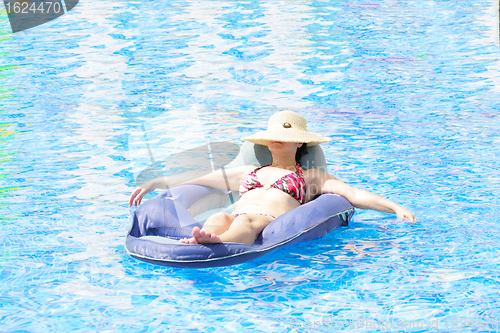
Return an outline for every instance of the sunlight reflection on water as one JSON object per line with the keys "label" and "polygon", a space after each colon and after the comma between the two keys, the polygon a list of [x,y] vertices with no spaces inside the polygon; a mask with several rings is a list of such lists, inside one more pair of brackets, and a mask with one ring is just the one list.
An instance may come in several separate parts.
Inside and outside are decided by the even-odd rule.
{"label": "sunlight reflection on water", "polygon": [[[443,320],[458,317],[497,318],[499,215],[499,74],[497,2],[491,2],[382,1],[377,3],[304,1],[280,2],[169,1],[165,2],[85,1],[63,17],[27,32],[2,36],[2,109],[0,113],[0,250],[0,306],[7,315],[0,319],[5,330],[39,330],[160,331],[164,329],[202,331],[236,330],[276,332],[289,330],[293,322],[333,317],[339,320]],[[308,120],[309,129],[332,138],[332,143],[323,145],[330,172],[342,180],[393,199],[416,212],[419,224],[409,224],[378,212],[358,211],[352,224],[320,239],[288,247],[239,266],[197,270],[158,267],[128,258],[122,246],[129,223],[126,203],[137,172],[150,161],[147,149],[131,157],[132,143],[143,125],[150,134],[155,161],[172,154],[173,141],[179,139],[177,150],[189,149],[190,125],[200,141],[226,141],[240,144],[243,136],[265,128],[270,114],[281,109],[299,110]],[[165,125],[175,112],[192,113],[197,123]]]}

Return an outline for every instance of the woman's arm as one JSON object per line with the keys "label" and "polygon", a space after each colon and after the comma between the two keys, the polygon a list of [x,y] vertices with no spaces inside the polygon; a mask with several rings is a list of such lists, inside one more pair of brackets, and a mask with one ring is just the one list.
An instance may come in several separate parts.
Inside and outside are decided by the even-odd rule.
{"label": "woman's arm", "polygon": [[220,169],[202,176],[198,176],[200,173],[188,172],[166,177],[159,177],[142,184],[134,189],[129,198],[129,206],[135,205],[136,206],[140,204],[144,196],[158,188],[165,189],[180,185],[189,185],[187,184],[208,186],[220,189],[238,190],[241,181],[245,175],[252,171],[255,168],[251,166],[243,166],[229,169]]}
{"label": "woman's arm", "polygon": [[332,193],[340,195],[344,197],[351,202],[352,205],[358,208],[375,210],[383,212],[396,214],[398,217],[411,222],[418,222],[414,214],[396,203],[365,190],[354,188],[330,175],[318,170],[314,170],[316,175],[313,177],[313,182],[318,188],[320,193]]}

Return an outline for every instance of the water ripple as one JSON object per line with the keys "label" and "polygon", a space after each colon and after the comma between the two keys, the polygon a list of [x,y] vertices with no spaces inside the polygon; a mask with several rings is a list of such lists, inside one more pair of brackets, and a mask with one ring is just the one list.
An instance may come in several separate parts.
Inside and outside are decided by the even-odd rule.
{"label": "water ripple", "polygon": [[[0,55],[0,239],[0,321],[5,331],[191,331],[195,332],[242,331],[275,332],[331,330],[350,323],[372,325],[439,321],[441,326],[459,317],[487,320],[498,317],[499,217],[499,74],[497,10],[495,2],[380,1],[375,3],[311,1],[278,2],[172,1],[162,3],[147,0],[139,2],[109,1],[82,1],[71,12],[47,24],[20,33],[7,34],[7,17],[0,18],[2,51]],[[320,239],[287,247],[239,266],[194,270],[161,267],[133,260],[124,251],[123,244],[129,223],[126,203],[137,167],[130,139],[142,125],[159,136],[150,139],[156,157],[167,157],[173,140],[187,125],[174,122],[181,115],[191,114],[205,140],[242,142],[240,137],[266,128],[269,115],[280,109],[298,110],[309,120],[309,129],[334,139],[323,147],[331,173],[352,185],[379,193],[415,211],[420,222],[413,225],[381,213],[359,210],[349,228],[341,228]]]}

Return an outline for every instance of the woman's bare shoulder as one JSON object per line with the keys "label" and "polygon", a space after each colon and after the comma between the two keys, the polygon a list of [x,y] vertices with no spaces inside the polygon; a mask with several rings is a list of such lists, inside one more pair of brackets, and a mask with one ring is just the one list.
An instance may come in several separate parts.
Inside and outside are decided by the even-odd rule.
{"label": "woman's bare shoulder", "polygon": [[312,168],[304,171],[304,177],[312,179],[336,179],[335,177],[331,175],[326,172],[327,171],[326,169],[324,170],[313,168]]}

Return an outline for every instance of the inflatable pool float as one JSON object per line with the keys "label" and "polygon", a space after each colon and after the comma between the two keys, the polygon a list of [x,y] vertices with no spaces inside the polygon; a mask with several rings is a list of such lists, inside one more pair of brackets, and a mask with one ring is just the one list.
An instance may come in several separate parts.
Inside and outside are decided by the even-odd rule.
{"label": "inflatable pool float", "polygon": [[[346,198],[332,194],[325,194],[278,217],[267,226],[252,245],[236,243],[202,244],[184,244],[177,241],[182,238],[190,237],[194,226],[201,227],[204,220],[217,211],[231,212],[234,208],[233,198],[235,193],[197,185],[183,185],[168,190],[142,204],[132,212],[132,225],[126,238],[125,246],[128,254],[133,257],[150,263],[168,266],[192,268],[198,268],[233,265],[254,259],[284,246],[325,236],[332,230],[341,226],[347,226],[354,212],[354,208]],[[271,157],[267,147],[245,143],[236,159],[228,167],[239,165],[268,165]],[[299,162],[304,169],[312,166],[326,168],[323,152],[319,146],[308,147],[308,152]]]}

